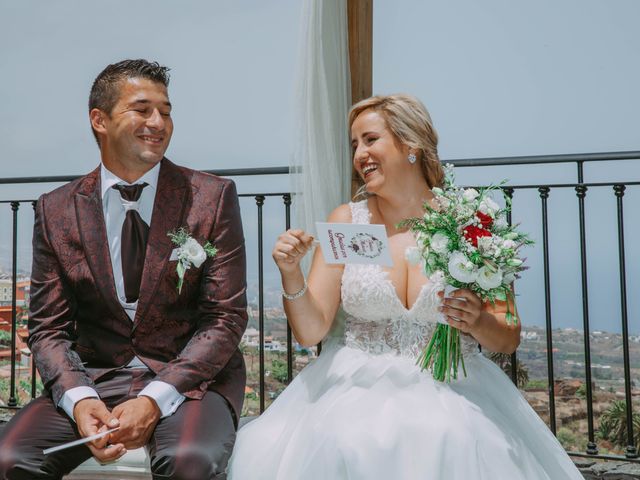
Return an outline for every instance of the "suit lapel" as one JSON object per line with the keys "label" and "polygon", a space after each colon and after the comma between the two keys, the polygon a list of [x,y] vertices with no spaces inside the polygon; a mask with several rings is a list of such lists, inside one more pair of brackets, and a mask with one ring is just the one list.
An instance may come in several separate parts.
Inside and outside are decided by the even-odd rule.
{"label": "suit lapel", "polygon": [[82,186],[75,196],[76,217],[82,244],[84,248],[87,261],[98,290],[114,316],[128,322],[129,320],[117,297],[112,268],[102,204],[100,182],[100,166],[86,177]]}
{"label": "suit lapel", "polygon": [[[174,246],[167,234],[184,225],[188,203],[187,199],[188,190],[187,180],[181,170],[167,159],[165,157],[161,163],[148,240],[140,290],[140,294],[134,324],[134,330],[142,318],[144,318],[166,269],[169,264],[169,259]],[[171,264],[174,268],[176,264]]]}

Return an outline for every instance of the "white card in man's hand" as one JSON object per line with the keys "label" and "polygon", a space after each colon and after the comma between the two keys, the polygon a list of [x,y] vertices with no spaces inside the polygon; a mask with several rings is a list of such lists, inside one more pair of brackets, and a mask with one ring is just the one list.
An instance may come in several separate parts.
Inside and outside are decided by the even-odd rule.
{"label": "white card in man's hand", "polygon": [[118,427],[85,437],[53,447],[43,450],[43,454],[46,455],[65,449],[71,448],[81,444],[88,443],[101,438],[119,429]]}
{"label": "white card in man's hand", "polygon": [[323,222],[316,222],[316,226],[318,237],[325,261],[330,264],[344,264],[348,263],[365,264],[375,264],[385,266],[392,266],[393,264],[390,254],[389,243],[384,225],[378,224],[327,223]]}

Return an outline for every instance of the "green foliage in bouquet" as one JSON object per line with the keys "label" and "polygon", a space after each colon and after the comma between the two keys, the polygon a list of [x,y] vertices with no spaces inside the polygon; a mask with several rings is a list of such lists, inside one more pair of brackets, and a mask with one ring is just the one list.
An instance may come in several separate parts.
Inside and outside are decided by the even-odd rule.
{"label": "green foliage in bouquet", "polygon": [[422,370],[429,369],[436,380],[449,382],[453,379],[457,379],[458,375],[458,367],[461,366],[465,377],[467,376],[459,335],[459,330],[452,328],[448,325],[438,324],[435,331],[426,347],[418,359],[416,363],[421,366]]}

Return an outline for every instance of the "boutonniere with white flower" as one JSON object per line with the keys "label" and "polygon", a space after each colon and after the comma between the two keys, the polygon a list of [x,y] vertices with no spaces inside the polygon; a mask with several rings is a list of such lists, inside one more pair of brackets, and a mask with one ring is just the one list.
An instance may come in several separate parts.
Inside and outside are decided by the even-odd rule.
{"label": "boutonniere with white flower", "polygon": [[[406,220],[402,225],[409,226],[416,236],[418,250],[408,254],[406,258],[422,264],[425,274],[434,283],[453,289],[461,288],[471,290],[483,300],[492,303],[499,301],[506,302],[506,320],[509,324],[518,322],[517,312],[510,310],[510,303],[515,305],[512,283],[526,267],[520,253],[521,247],[533,244],[532,240],[516,226],[510,225],[506,219],[511,207],[509,197],[505,197],[505,207],[498,205],[490,195],[501,186],[492,186],[478,190],[471,188],[462,189],[454,183],[453,165],[446,165],[444,187],[431,189],[435,196],[435,208],[427,202],[423,217]],[[430,369],[437,380],[446,381],[457,378],[459,362],[466,376],[458,330],[449,326],[442,318],[417,362],[424,369]]]}
{"label": "boutonniere with white flower", "polygon": [[170,260],[177,260],[176,270],[178,275],[178,281],[177,286],[178,292],[180,295],[186,271],[192,266],[199,268],[207,258],[213,258],[217,253],[217,249],[208,240],[203,246],[190,235],[188,230],[183,227],[167,233],[171,240],[177,247],[172,253]]}

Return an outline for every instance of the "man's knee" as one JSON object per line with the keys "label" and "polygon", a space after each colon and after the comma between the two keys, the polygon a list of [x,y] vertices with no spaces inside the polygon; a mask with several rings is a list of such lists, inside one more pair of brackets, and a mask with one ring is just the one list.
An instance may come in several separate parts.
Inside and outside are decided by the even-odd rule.
{"label": "man's knee", "polygon": [[[41,455],[42,450],[24,442],[15,442],[15,431],[13,435],[0,436],[0,480],[50,480],[59,479],[73,467],[69,455],[52,455],[47,458]],[[82,462],[86,457],[80,457],[74,454],[73,459],[77,459],[76,465]],[[6,431],[11,425],[5,427]]]}
{"label": "man's knee", "polygon": [[159,454],[151,460],[151,468],[154,478],[168,478],[178,480],[222,480],[226,478],[224,473],[231,453],[231,448],[220,448],[215,451],[208,451],[204,446],[190,445],[189,446],[179,447],[172,451],[166,451]]}
{"label": "man's knee", "polygon": [[6,445],[0,441],[0,480],[4,480],[8,478],[9,475],[15,468],[18,458],[16,454],[10,446]]}
{"label": "man's knee", "polygon": [[24,455],[11,445],[8,444],[0,439],[0,480],[11,480],[30,479],[34,478],[31,473],[24,468]]}

